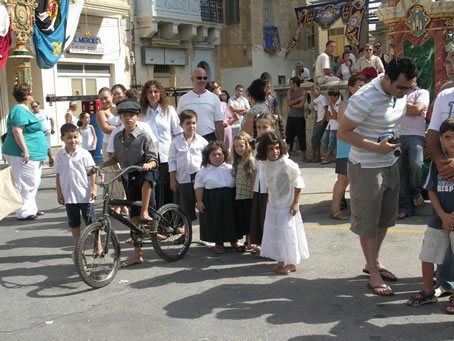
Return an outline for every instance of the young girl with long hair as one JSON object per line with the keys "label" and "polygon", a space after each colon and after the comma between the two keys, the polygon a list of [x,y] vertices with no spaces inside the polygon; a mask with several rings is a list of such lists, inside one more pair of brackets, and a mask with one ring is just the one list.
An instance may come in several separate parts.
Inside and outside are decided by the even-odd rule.
{"label": "young girl with long hair", "polygon": [[296,266],[300,261],[309,257],[309,252],[302,219],[299,210],[299,197],[304,184],[298,165],[293,161],[289,159],[287,154],[288,148],[285,142],[277,137],[272,131],[262,134],[257,150],[256,159],[262,161],[266,176],[266,183],[268,187],[268,198],[262,243],[261,256],[276,260],[277,264],[273,267],[272,271],[282,274],[286,274],[296,271]]}
{"label": "young girl with long hair", "polygon": [[234,179],[232,175],[232,166],[227,163],[229,156],[229,152],[224,143],[217,141],[211,141],[204,149],[202,155],[202,169],[197,173],[194,185],[200,224],[200,239],[207,242],[215,242],[215,253],[220,254],[225,252],[224,242],[230,242],[233,248],[239,251],[245,250],[239,244],[235,224],[234,197],[235,192],[234,185]]}
{"label": "young girl with long hair", "polygon": [[79,116],[78,127],[79,125],[79,131],[81,138],[81,148],[88,150],[94,159],[97,141],[96,133],[94,127],[90,123],[90,113],[81,113]]}
{"label": "young girl with long hair", "polygon": [[[268,192],[266,184],[265,174],[262,170],[262,161],[255,161],[255,174],[254,189],[252,204],[250,224],[250,242],[257,245],[252,252],[254,254],[260,255],[262,237],[263,235],[263,229],[265,218],[266,207],[268,199]],[[254,121],[253,130],[254,137],[256,137],[259,145],[261,135],[267,132],[273,132],[276,130],[277,122],[274,115],[268,113],[268,114],[257,115]]]}
{"label": "young girl with long hair", "polygon": [[233,174],[235,178],[236,189],[235,200],[235,207],[237,232],[239,237],[246,235],[246,241],[244,248],[250,247],[250,237],[249,233],[253,193],[254,179],[254,151],[253,142],[249,134],[241,132],[233,137]]}

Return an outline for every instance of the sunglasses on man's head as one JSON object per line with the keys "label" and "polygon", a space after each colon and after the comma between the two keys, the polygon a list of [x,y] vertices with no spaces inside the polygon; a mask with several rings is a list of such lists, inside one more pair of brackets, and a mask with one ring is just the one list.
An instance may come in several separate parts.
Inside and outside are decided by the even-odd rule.
{"label": "sunglasses on man's head", "polygon": [[198,76],[195,78],[198,80],[207,80],[207,77],[205,76],[206,77]]}

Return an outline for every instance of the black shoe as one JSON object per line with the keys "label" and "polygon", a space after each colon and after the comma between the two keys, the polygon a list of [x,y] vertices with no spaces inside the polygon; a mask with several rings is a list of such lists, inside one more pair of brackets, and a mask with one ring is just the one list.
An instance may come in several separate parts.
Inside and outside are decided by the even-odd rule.
{"label": "black shoe", "polygon": [[33,220],[34,220],[38,218],[38,216],[36,215],[31,215],[25,218],[16,218],[20,221]]}
{"label": "black shoe", "polygon": [[39,211],[35,214],[38,216],[42,216],[45,215],[45,212],[41,211]]}

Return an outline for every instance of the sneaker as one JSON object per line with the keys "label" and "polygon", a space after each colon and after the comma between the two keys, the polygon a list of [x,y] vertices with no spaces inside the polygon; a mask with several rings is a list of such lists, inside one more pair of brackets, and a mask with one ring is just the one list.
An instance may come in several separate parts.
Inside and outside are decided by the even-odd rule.
{"label": "sneaker", "polygon": [[438,286],[434,288],[434,296],[437,297],[442,297],[447,296],[454,293],[454,289],[450,289],[448,290],[444,289],[441,285],[436,285]]}

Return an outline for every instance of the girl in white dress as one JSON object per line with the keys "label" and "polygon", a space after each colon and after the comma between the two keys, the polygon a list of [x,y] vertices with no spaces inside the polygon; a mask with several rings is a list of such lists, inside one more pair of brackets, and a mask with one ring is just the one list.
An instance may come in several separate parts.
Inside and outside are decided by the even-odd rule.
{"label": "girl in white dress", "polygon": [[265,161],[264,167],[268,189],[268,202],[266,210],[261,256],[277,260],[277,264],[273,267],[272,271],[283,274],[296,271],[296,266],[300,261],[309,257],[309,252],[302,219],[299,210],[299,197],[304,184],[298,165],[288,158],[287,152],[288,148],[285,142],[279,139],[275,133],[269,132],[261,136],[256,156],[257,160]]}

